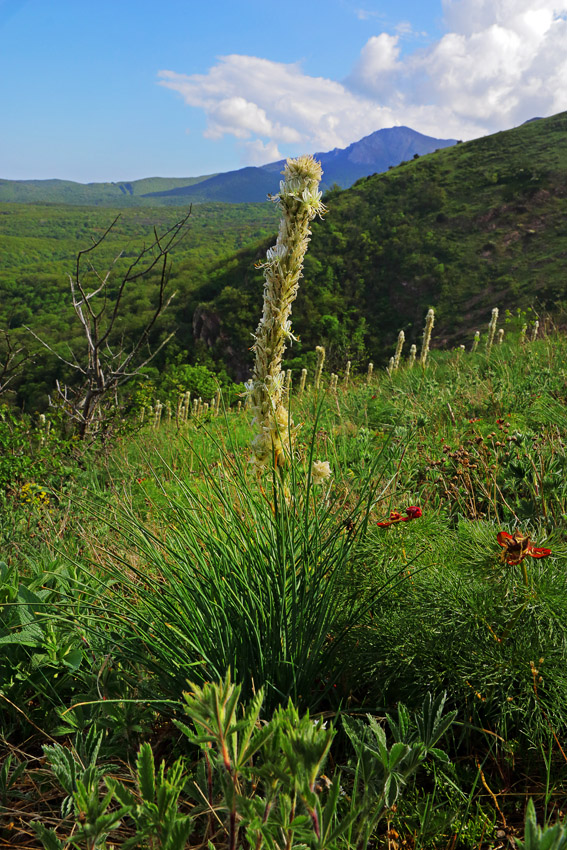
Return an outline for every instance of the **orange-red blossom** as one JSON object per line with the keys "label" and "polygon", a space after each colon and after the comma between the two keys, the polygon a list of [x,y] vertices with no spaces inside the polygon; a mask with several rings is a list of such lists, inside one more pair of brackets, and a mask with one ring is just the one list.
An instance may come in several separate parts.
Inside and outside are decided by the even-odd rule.
{"label": "orange-red blossom", "polygon": [[421,508],[417,506],[411,506],[406,509],[406,516],[404,516],[400,513],[396,511],[391,511],[388,521],[377,522],[378,527],[387,527],[393,524],[401,522],[407,522],[422,516]]}
{"label": "orange-red blossom", "polygon": [[552,550],[545,548],[539,548],[535,547],[528,537],[517,531],[512,535],[506,532],[502,531],[497,534],[497,541],[504,550],[501,555],[502,559],[506,564],[511,566],[519,564],[528,555],[533,558],[537,559],[549,556]]}

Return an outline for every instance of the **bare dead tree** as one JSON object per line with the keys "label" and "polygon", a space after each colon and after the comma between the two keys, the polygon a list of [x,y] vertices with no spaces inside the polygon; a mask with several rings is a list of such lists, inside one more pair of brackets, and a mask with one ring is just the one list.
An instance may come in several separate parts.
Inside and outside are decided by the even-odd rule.
{"label": "bare dead tree", "polygon": [[33,355],[22,345],[15,344],[10,333],[3,329],[0,333],[0,396],[12,389],[12,385],[14,381],[21,373],[26,362],[30,361]]}
{"label": "bare dead tree", "polygon": [[[170,268],[169,257],[171,251],[187,233],[190,211],[160,236],[154,226],[152,243],[142,248],[124,273],[120,274],[115,297],[110,297],[109,284],[114,283],[113,272],[123,253],[117,255],[104,274],[99,273],[90,256],[103,243],[115,226],[120,216],[116,217],[104,233],[88,248],[78,253],[73,274],[69,278],[72,306],[76,316],[82,327],[86,344],[86,357],[82,359],[76,357],[69,346],[71,359],[66,359],[28,327],[29,332],[45,347],[79,376],[78,383],[71,386],[57,382],[57,389],[65,410],[77,427],[79,438],[94,437],[105,430],[111,401],[116,404],[118,388],[139,374],[168,342],[174,334],[170,334],[153,351],[149,349],[149,337],[159,318],[172,301],[175,293],[165,297]],[[123,340],[116,349],[115,333],[127,287],[150,275],[154,270],[159,274],[155,309],[138,337],[126,347]]]}

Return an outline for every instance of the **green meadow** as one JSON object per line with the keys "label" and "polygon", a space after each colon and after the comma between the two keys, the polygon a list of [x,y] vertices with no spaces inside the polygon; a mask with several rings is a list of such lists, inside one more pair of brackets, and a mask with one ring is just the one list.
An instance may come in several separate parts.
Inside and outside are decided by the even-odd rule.
{"label": "green meadow", "polygon": [[128,207],[113,225],[107,209],[4,202],[0,209],[0,294],[0,842],[3,847],[55,850],[430,850],[562,850],[567,847],[567,538],[567,339],[562,331],[564,294],[565,120],[565,114],[419,158],[326,195],[324,220],[319,193],[320,166],[307,156],[288,163],[278,198],[283,221],[273,250],[277,213],[273,205],[196,205],[188,219],[173,210]]}
{"label": "green meadow", "polygon": [[[283,472],[259,474],[249,462],[254,426],[242,400],[221,396],[217,414],[212,394],[183,422],[176,413],[135,412],[110,446],[78,444],[56,419],[16,416],[4,407],[1,422],[2,544],[0,698],[2,840],[5,846],[81,847],[500,847],[530,834],[533,846],[564,846],[560,820],[565,809],[567,670],[566,555],[567,475],[565,394],[567,350],[566,338],[544,328],[520,340],[520,322],[508,316],[504,341],[487,353],[484,334],[476,351],[432,351],[425,368],[402,357],[397,370],[343,377],[334,390],[325,371],[319,389],[291,387],[290,408],[298,433],[294,463]],[[530,541],[519,551],[500,546],[499,532]],[[331,476],[316,482],[313,463],[328,460]]]}

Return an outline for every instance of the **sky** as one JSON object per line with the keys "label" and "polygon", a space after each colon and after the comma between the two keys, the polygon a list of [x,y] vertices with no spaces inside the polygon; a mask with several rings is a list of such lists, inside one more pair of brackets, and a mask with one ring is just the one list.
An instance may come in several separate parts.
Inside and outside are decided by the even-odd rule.
{"label": "sky", "polygon": [[153,176],[188,177],[262,164],[289,156],[341,148],[381,128],[404,125],[437,138],[471,139],[567,110],[567,0],[295,0],[31,0],[0,0],[0,179],[67,179],[82,182],[124,181]]}

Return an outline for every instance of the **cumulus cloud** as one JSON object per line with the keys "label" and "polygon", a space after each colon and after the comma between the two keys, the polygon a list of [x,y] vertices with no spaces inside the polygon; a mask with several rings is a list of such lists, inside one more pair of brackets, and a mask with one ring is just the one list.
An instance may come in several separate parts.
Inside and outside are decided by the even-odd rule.
{"label": "cumulus cloud", "polygon": [[299,63],[286,64],[252,56],[232,55],[223,57],[205,74],[186,75],[170,71],[160,71],[161,84],[179,93],[187,104],[204,110],[207,116],[206,136],[215,140],[227,134],[240,139],[248,161],[254,164],[280,158],[279,146],[288,154],[342,147],[382,127],[404,124],[429,135],[467,139],[513,126],[531,117],[548,115],[567,109],[567,0],[443,0],[446,33],[434,43],[404,54],[400,42],[408,23],[401,22],[394,34],[380,32],[367,40],[350,75],[343,82],[304,74]]}
{"label": "cumulus cloud", "polygon": [[203,108],[207,115],[207,136],[214,139],[229,133],[240,139],[256,137],[265,142],[291,146],[305,151],[326,150],[330,147],[342,147],[382,126],[397,122],[392,110],[363,95],[356,95],[342,83],[322,77],[305,75],[298,64],[279,63],[256,57],[237,55],[222,56],[206,75],[185,75],[170,71],[160,71],[161,84],[179,93],[187,105]]}
{"label": "cumulus cloud", "polygon": [[282,159],[283,157],[278,148],[277,143],[273,142],[263,143],[261,139],[256,140],[244,143],[245,156],[243,158],[247,165],[261,165],[270,162],[274,162]]}

